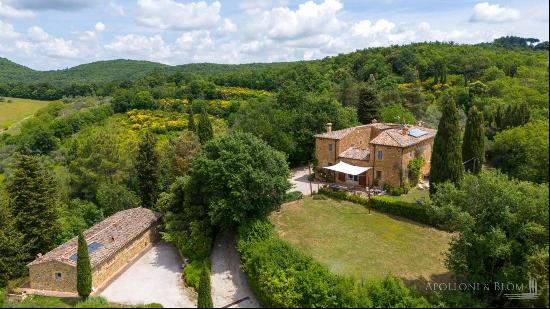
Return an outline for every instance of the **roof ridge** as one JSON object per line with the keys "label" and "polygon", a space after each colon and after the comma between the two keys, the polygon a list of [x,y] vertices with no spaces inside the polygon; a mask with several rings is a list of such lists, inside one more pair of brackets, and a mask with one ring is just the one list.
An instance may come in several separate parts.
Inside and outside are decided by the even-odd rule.
{"label": "roof ridge", "polygon": [[404,146],[388,132],[390,130],[386,130],[383,132],[387,132],[387,133],[390,137],[391,138],[400,146]]}

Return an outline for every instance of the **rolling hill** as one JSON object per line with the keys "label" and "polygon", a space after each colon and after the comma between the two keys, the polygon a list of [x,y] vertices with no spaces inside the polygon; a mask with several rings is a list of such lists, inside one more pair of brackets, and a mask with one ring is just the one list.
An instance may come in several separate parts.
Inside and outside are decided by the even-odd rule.
{"label": "rolling hill", "polygon": [[120,59],[116,60],[101,61],[85,64],[62,70],[38,71],[29,68],[15,63],[5,58],[0,58],[0,83],[40,83],[47,82],[59,85],[65,85],[73,83],[79,84],[98,83],[106,82],[114,80],[130,80],[154,70],[164,70],[170,66],[149,61],[127,60]]}

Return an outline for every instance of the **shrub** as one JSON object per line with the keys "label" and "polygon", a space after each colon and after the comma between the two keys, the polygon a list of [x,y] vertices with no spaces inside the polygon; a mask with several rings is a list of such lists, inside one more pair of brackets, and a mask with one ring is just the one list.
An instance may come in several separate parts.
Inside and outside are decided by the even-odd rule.
{"label": "shrub", "polygon": [[210,270],[206,263],[203,263],[200,279],[198,293],[198,303],[197,308],[213,308],[211,292]]}
{"label": "shrub", "polygon": [[420,156],[417,157],[409,161],[408,166],[408,177],[410,182],[412,186],[416,186],[418,183],[420,179],[422,167],[424,166],[425,162],[424,158]]}
{"label": "shrub", "polygon": [[100,308],[102,307],[107,308],[108,306],[108,301],[103,297],[91,297],[83,301],[76,304],[75,308]]}
{"label": "shrub", "polygon": [[298,200],[303,198],[303,193],[299,191],[294,191],[286,193],[283,199],[283,203],[286,203]]}
{"label": "shrub", "polygon": [[[425,206],[420,204],[400,201],[390,197],[380,196],[376,196],[372,198],[371,207],[379,211],[407,218],[425,224],[431,224],[431,220],[426,210]],[[334,191],[328,188],[321,188],[318,193],[320,193],[336,199],[345,200],[365,206],[368,206],[368,199],[358,195],[349,194],[342,191]]]}
{"label": "shrub", "polygon": [[191,261],[183,270],[183,277],[185,282],[188,286],[192,287],[196,290],[198,290],[200,281],[201,273],[203,265],[207,265],[210,269],[210,261],[209,257],[204,259],[200,259]]}

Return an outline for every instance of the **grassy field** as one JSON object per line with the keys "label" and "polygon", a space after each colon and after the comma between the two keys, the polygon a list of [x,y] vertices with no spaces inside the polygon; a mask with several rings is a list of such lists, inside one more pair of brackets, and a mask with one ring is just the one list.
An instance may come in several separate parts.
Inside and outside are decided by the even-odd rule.
{"label": "grassy field", "polygon": [[410,189],[408,193],[400,196],[392,197],[394,198],[402,201],[414,203],[418,200],[424,200],[428,201],[429,199],[429,190],[421,190],[415,187],[415,188]]}
{"label": "grassy field", "polygon": [[358,279],[380,278],[390,273],[411,282],[428,279],[434,281],[449,280],[449,274],[443,263],[444,257],[451,235],[433,228],[375,212],[368,214],[368,210],[359,205],[348,202],[329,199],[321,200],[306,198],[303,203],[283,207],[280,212],[273,213],[270,219],[274,223],[278,236],[305,252],[318,261],[325,264],[335,273],[350,275]]}
{"label": "grassy field", "polygon": [[[0,131],[4,130],[28,117],[33,115],[36,111],[48,105],[52,101],[40,101],[27,99],[11,98],[5,97],[3,101],[4,102],[0,102]],[[11,100],[12,102],[8,104],[8,100]]]}
{"label": "grassy field", "polygon": [[19,303],[9,302],[2,304],[0,302],[0,308],[6,307],[13,308],[162,308],[161,304],[147,304],[134,306],[111,303],[107,302],[103,297],[91,297],[84,301],[80,301],[76,299],[39,296],[38,296],[32,295]]}

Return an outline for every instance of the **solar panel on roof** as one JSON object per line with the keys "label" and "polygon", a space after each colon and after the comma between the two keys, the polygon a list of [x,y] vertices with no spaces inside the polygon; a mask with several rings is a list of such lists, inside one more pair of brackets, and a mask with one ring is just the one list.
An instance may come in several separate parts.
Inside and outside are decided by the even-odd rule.
{"label": "solar panel on roof", "polygon": [[[97,242],[93,242],[88,245],[88,253],[91,254],[99,249],[102,245],[102,244]],[[69,259],[76,262],[77,260],[77,253],[76,253],[69,258]]]}
{"label": "solar panel on roof", "polygon": [[409,131],[409,135],[417,138],[422,136],[428,134],[427,132],[420,129],[414,128],[410,130]]}

